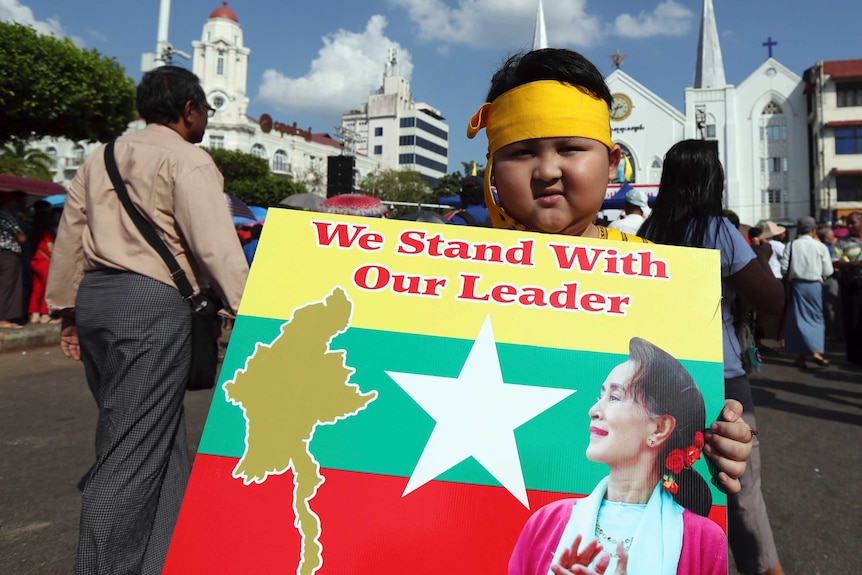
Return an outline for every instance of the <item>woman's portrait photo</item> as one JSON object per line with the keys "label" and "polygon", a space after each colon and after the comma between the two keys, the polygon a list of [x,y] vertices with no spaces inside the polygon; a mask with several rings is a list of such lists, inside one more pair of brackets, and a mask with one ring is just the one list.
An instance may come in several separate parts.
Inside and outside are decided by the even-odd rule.
{"label": "woman's portrait photo", "polygon": [[706,479],[692,466],[702,457],[706,419],[704,398],[692,376],[676,358],[642,338],[630,339],[628,360],[614,367],[607,375],[589,412],[582,418],[572,415],[574,433],[590,433],[585,453],[587,459],[606,468],[606,475],[586,497],[557,500],[536,511],[524,526],[510,558],[508,575],[637,575],[725,575],[727,571],[727,539],[721,527],[707,517],[712,507],[712,494]]}

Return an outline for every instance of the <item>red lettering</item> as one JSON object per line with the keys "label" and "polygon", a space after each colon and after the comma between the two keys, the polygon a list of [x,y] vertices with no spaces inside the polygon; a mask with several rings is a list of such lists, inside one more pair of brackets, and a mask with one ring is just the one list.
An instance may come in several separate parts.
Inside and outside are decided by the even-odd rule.
{"label": "red lettering", "polygon": [[617,315],[625,315],[626,313],[622,308],[623,304],[627,306],[631,305],[631,300],[630,296],[613,296],[609,296],[610,304],[609,308],[606,313]]}
{"label": "red lettering", "polygon": [[401,254],[412,255],[421,254],[424,250],[424,244],[422,240],[425,236],[425,232],[418,230],[409,230],[402,233],[400,237],[400,242],[396,252]]}
{"label": "red lettering", "polygon": [[[343,249],[350,248],[367,226],[353,224],[337,223],[326,221],[312,221],[317,233],[317,244],[323,246],[330,246],[334,239],[337,243],[337,247]],[[330,229],[334,226],[334,229]]]}
{"label": "red lettering", "polygon": [[580,246],[575,246],[564,244],[549,244],[554,253],[558,268],[562,270],[571,270],[577,261],[578,270],[592,272],[601,255],[606,250],[597,248],[590,248],[593,256],[591,260],[587,254],[587,248]]}
{"label": "red lettering", "polygon": [[487,293],[480,296],[476,296],[476,283],[481,279],[481,275],[465,274],[462,273],[458,275],[462,280],[462,285],[461,292],[456,297],[456,299],[461,299],[479,301],[488,301],[489,297]]}
{"label": "red lettering", "polygon": [[606,300],[602,294],[594,292],[590,292],[581,297],[580,304],[582,309],[588,312],[594,312],[594,313],[603,311]]}
{"label": "red lettering", "polygon": [[380,265],[370,264],[359,267],[354,273],[353,280],[355,285],[360,288],[370,291],[374,291],[382,289],[387,286],[391,277],[391,273],[387,267]]}
{"label": "red lettering", "polygon": [[515,297],[509,297],[518,294],[518,289],[514,286],[509,284],[496,284],[491,291],[491,297],[495,302],[507,304],[515,302]]}

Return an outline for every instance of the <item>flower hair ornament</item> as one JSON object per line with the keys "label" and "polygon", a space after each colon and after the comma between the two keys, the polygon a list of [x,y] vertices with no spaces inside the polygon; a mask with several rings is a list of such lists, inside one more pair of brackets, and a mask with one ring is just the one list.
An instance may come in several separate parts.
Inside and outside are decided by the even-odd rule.
{"label": "flower hair ornament", "polygon": [[691,468],[700,458],[704,443],[704,436],[701,431],[697,431],[694,435],[693,444],[683,449],[676,448],[669,452],[665,461],[665,467],[666,471],[662,479],[662,487],[674,496],[679,492],[679,484],[676,480],[677,475],[685,468]]}

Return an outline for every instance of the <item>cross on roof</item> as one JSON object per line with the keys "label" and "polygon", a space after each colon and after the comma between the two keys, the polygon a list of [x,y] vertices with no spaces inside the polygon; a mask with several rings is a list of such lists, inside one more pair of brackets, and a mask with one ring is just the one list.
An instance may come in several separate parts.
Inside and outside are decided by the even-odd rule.
{"label": "cross on roof", "polygon": [[611,58],[613,66],[617,69],[621,68],[623,65],[623,61],[626,55],[619,52],[619,50],[616,50],[615,53],[609,56]]}
{"label": "cross on roof", "polygon": [[769,36],[767,41],[763,43],[762,42],[762,46],[766,46],[768,49],[768,58],[772,58],[773,54],[772,53],[772,47],[778,44],[778,42],[771,39],[771,36]]}

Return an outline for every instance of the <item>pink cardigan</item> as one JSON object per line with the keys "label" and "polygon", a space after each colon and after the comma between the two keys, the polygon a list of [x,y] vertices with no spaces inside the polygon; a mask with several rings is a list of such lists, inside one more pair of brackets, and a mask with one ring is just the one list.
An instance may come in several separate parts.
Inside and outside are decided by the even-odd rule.
{"label": "pink cardigan", "polygon": [[[564,499],[546,505],[531,516],[520,535],[509,562],[508,575],[547,575],[554,555],[575,503],[577,499]],[[684,509],[683,516],[683,543],[677,570],[677,575],[727,575],[727,540],[723,531],[711,520]]]}

